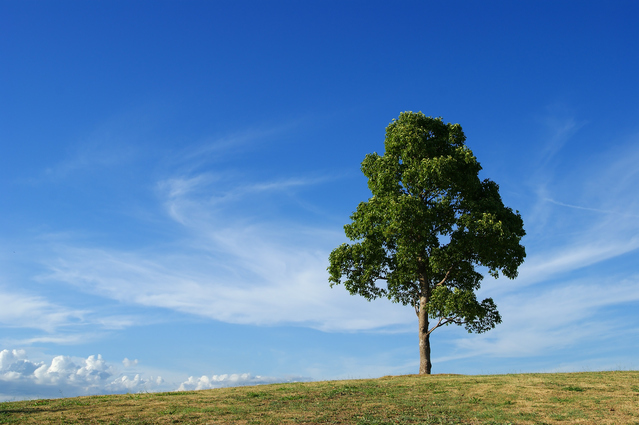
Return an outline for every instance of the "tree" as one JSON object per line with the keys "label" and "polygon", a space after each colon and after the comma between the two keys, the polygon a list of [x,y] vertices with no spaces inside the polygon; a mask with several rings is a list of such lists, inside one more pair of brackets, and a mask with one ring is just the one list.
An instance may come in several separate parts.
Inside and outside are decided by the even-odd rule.
{"label": "tree", "polygon": [[[436,329],[449,324],[464,325],[469,332],[482,333],[495,327],[502,320],[491,297],[478,302],[475,291],[479,289],[483,276],[476,268],[481,267],[496,279],[500,273],[513,280],[525,257],[525,248],[519,242],[525,234],[522,217],[502,203],[497,183],[479,178],[480,164],[465,143],[466,138],[459,124],[445,124],[441,118],[426,117],[423,113],[404,112],[386,128],[385,153],[381,156],[376,153],[367,154],[360,167],[367,178],[372,197],[366,202],[361,202],[351,217],[352,222],[344,226],[346,236],[355,243],[343,244],[332,251],[329,258],[329,280],[331,287],[342,283],[352,295],[360,295],[370,300],[385,296],[392,301],[413,306],[418,317],[420,364],[419,374],[431,374],[430,334]],[[433,319],[433,326],[429,328],[429,319]]]}

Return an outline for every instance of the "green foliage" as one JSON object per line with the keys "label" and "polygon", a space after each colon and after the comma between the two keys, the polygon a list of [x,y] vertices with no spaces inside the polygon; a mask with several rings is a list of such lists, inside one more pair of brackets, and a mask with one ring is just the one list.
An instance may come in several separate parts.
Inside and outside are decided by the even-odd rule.
{"label": "green foliage", "polygon": [[465,326],[469,332],[485,332],[501,322],[501,318],[492,299],[478,301],[475,294],[484,276],[475,269],[479,266],[485,267],[490,275],[496,278],[500,273],[509,278],[515,278],[525,256],[525,249],[519,242],[525,234],[521,216],[503,204],[497,184],[487,179],[482,181],[478,176],[481,166],[465,142],[466,138],[459,124],[445,124],[441,118],[426,117],[421,113],[404,112],[386,128],[385,155],[367,154],[361,167],[373,196],[368,201],[360,203],[351,217],[352,222],[344,227],[346,236],[355,243],[340,245],[330,253],[329,280],[331,286],[342,283],[350,293],[360,295],[370,300],[385,296],[391,301],[426,309],[429,317],[440,320],[434,328],[452,323]]}

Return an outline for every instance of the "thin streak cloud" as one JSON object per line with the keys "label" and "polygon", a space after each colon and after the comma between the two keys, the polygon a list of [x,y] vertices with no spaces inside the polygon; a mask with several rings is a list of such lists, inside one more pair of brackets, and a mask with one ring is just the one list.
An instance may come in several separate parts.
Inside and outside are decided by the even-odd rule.
{"label": "thin streak cloud", "polygon": [[618,215],[623,217],[634,218],[639,218],[639,214],[626,213],[622,213],[617,211],[609,210],[605,210],[594,208],[585,207],[576,205],[566,204],[568,203],[559,202],[549,198],[544,198],[545,201],[552,203],[556,205],[580,210],[589,211],[600,213],[608,215]]}
{"label": "thin streak cloud", "polygon": [[22,327],[38,329],[49,332],[53,331],[57,328],[79,320],[83,320],[89,311],[85,310],[68,309],[63,306],[53,304],[42,297],[9,291],[0,288],[0,305],[2,305],[2,309],[0,309],[0,323],[5,326],[14,327]]}

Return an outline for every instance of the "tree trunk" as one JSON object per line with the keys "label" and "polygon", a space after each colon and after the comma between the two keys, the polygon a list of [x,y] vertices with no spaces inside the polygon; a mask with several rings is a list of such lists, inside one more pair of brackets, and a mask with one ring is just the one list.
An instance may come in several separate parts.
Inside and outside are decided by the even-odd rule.
{"label": "tree trunk", "polygon": [[430,358],[431,354],[430,349],[430,344],[428,330],[429,325],[426,305],[427,301],[426,295],[425,296],[420,297],[420,307],[418,316],[419,320],[419,341],[420,361],[419,374],[431,374],[431,368],[432,366]]}

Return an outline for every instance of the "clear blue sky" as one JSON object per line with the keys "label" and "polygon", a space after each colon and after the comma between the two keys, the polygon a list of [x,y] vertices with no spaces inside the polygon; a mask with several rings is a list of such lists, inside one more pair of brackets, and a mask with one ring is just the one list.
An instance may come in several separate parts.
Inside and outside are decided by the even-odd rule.
{"label": "clear blue sky", "polygon": [[404,110],[420,111],[463,126],[469,145],[483,166],[482,176],[498,182],[505,204],[520,211],[525,221],[527,257],[517,280],[485,278],[480,295],[494,297],[504,322],[486,334],[474,335],[452,326],[433,333],[433,372],[470,374],[639,369],[639,5],[638,1],[56,1],[1,1],[0,10],[0,399],[201,388],[277,381],[375,377],[418,372],[417,322],[413,309],[382,300],[369,303],[327,283],[327,254],[346,239],[342,229],[359,202],[370,196],[359,164],[368,152],[383,152],[385,127]]}

